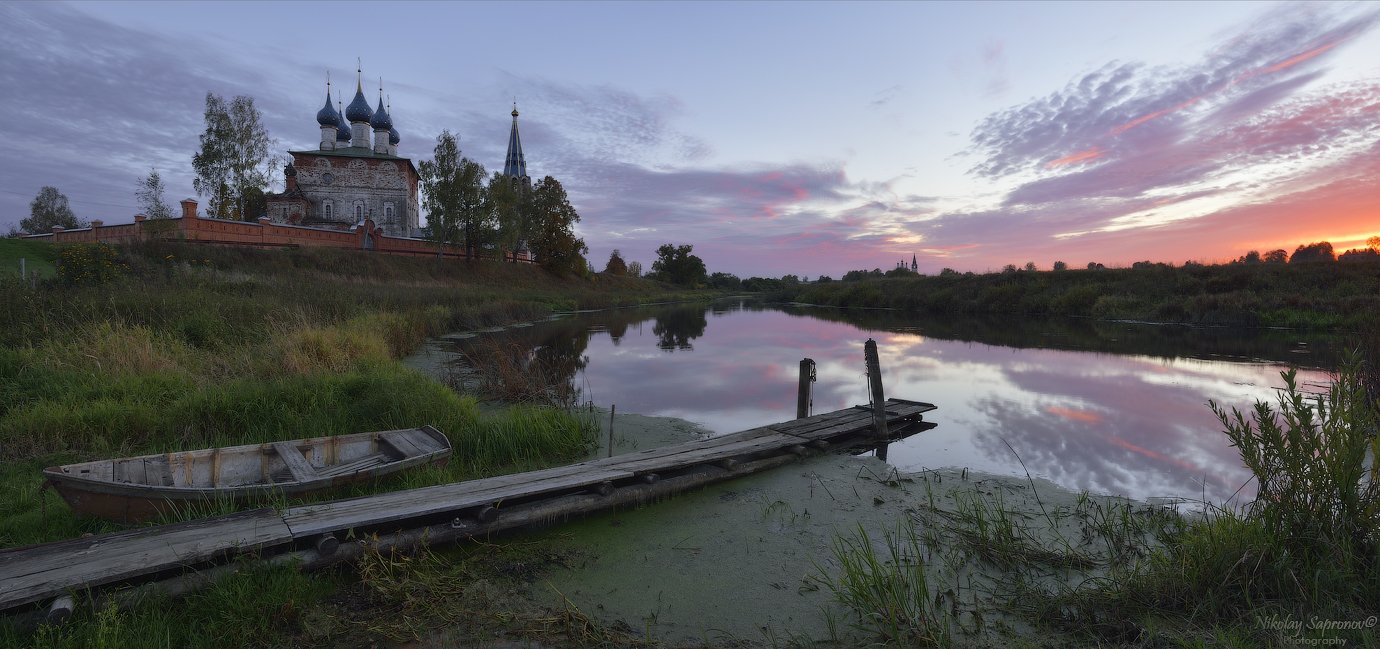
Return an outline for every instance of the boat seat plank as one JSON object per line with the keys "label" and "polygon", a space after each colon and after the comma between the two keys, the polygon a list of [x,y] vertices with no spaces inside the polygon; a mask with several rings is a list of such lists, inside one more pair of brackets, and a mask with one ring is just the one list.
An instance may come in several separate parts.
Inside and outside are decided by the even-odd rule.
{"label": "boat seat plank", "polygon": [[318,473],[308,462],[300,450],[293,444],[286,442],[274,442],[272,446],[278,454],[282,458],[296,480],[300,482],[306,482],[318,478]]}
{"label": "boat seat plank", "polygon": [[166,570],[171,566],[192,565],[229,553],[255,550],[291,541],[291,532],[272,508],[265,508],[226,516],[156,527],[148,527],[10,550],[0,550],[0,610],[32,603],[71,589],[100,586]]}
{"label": "boat seat plank", "polygon": [[322,477],[331,477],[363,470],[378,465],[388,460],[387,455],[380,453],[376,453],[371,455],[360,458],[350,462],[328,467],[318,470],[317,474]]}
{"label": "boat seat plank", "polygon": [[406,435],[406,431],[384,431],[379,434],[379,439],[394,448],[404,457],[414,457],[425,454],[428,451],[418,446],[410,437]]}
{"label": "boat seat plank", "polygon": [[405,438],[423,453],[431,452],[440,448],[438,442],[423,430],[419,429],[408,429],[399,432],[400,436]]}

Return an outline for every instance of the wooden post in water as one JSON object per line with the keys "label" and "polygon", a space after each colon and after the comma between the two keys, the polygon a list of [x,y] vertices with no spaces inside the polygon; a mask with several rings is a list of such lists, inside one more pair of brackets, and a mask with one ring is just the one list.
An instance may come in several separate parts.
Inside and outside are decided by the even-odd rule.
{"label": "wooden post in water", "polygon": [[614,437],[613,429],[614,417],[616,410],[616,404],[611,404],[609,430],[607,457],[612,457],[613,453]]}
{"label": "wooden post in water", "polygon": [[889,439],[885,407],[885,400],[877,348],[875,340],[869,338],[865,344],[865,361],[873,410],[874,431],[881,445],[877,446],[877,457],[885,461],[887,454],[887,446],[885,442]]}
{"label": "wooden post in water", "polygon": [[800,419],[808,417],[810,413],[812,384],[816,379],[816,362],[809,358],[805,358],[800,361],[797,411],[796,418]]}

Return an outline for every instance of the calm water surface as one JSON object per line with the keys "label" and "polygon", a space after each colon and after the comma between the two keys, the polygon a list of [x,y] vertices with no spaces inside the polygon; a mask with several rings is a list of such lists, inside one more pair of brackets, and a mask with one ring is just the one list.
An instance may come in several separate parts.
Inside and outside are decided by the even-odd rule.
{"label": "calm water surface", "polygon": [[798,362],[808,356],[819,364],[812,411],[825,412],[867,402],[862,349],[867,338],[878,340],[886,395],[935,403],[940,409],[925,416],[939,427],[891,446],[888,462],[904,471],[957,466],[998,474],[1041,476],[1067,488],[1143,499],[1171,497],[1220,502],[1253,496],[1254,486],[1207,404],[1209,400],[1247,410],[1257,399],[1273,400],[1283,369],[1300,366],[1300,382],[1316,390],[1327,383],[1326,369],[1334,365],[1330,340],[1285,331],[1212,329],[1079,320],[939,319],[881,311],[850,312],[812,307],[767,307],[734,301],[723,303],[586,313],[462,342],[467,345],[517,342],[582,389],[582,399],[623,412],[679,417],[722,434],[794,418]]}

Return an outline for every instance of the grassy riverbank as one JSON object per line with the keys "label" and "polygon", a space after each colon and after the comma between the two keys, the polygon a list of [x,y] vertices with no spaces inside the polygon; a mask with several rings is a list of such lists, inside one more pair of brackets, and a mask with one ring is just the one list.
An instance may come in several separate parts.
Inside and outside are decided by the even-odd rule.
{"label": "grassy riverbank", "polygon": [[1364,369],[1354,364],[1341,372],[1325,397],[1301,394],[1290,371],[1276,404],[1258,404],[1250,414],[1213,409],[1261,488],[1257,499],[1245,507],[1206,504],[1203,513],[1184,514],[1162,507],[1081,495],[1073,502],[1017,484],[986,490],[925,480],[926,499],[896,531],[876,540],[863,532],[838,538],[833,559],[841,574],[820,579],[853,613],[849,622],[885,646],[1055,646],[1202,647],[1378,646],[1376,601],[1380,601],[1380,477],[1373,462],[1379,450],[1380,403],[1364,386]]}
{"label": "grassy riverbank", "polygon": [[1154,264],[1138,268],[1047,271],[1016,271],[982,274],[947,272],[937,276],[879,278],[856,281],[780,285],[771,293],[774,299],[832,306],[887,308],[942,314],[1048,314],[1097,318],[1204,324],[1332,329],[1357,329],[1380,310],[1380,262],[1335,263],[1195,265],[1176,267]]}
{"label": "grassy riverbank", "polygon": [[[39,471],[45,466],[89,459],[433,424],[448,434],[456,447],[446,469],[415,471],[386,483],[359,487],[354,492],[431,484],[563,463],[579,457],[595,442],[590,418],[551,408],[519,407],[483,415],[474,400],[402,365],[398,359],[439,333],[540,318],[556,310],[595,308],[677,298],[655,282],[629,278],[561,279],[530,266],[490,262],[456,263],[329,250],[257,251],[161,243],[125,248],[85,245],[38,251],[60,262],[54,277],[31,286],[0,274],[0,416],[0,548],[115,530],[114,525],[75,517],[54,494],[43,491]],[[361,583],[343,574],[303,576],[284,568],[263,568],[230,576],[205,592],[176,602],[149,602],[129,610],[82,610],[72,624],[31,635],[13,628],[0,628],[0,645],[95,647],[287,646],[306,631],[303,609],[330,616]],[[313,640],[330,644],[360,631],[347,625]]]}

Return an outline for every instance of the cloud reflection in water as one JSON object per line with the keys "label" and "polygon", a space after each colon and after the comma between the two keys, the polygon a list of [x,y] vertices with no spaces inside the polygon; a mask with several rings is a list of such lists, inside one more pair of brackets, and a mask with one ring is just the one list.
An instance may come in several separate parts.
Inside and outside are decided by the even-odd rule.
{"label": "cloud reflection in water", "polygon": [[[867,402],[861,343],[871,336],[878,340],[887,395],[936,403],[940,409],[926,416],[940,427],[890,447],[889,461],[906,471],[957,465],[994,473],[1022,475],[1021,460],[1031,473],[1069,488],[1136,497],[1174,496],[1223,502],[1250,478],[1206,404],[1210,400],[1245,410],[1257,399],[1272,399],[1284,364],[1276,360],[1224,360],[1220,358],[1288,359],[1296,338],[1177,329],[1158,332],[1147,326],[1049,322],[907,322],[912,316],[845,315],[837,311],[817,312],[823,319],[801,312],[719,304],[712,308],[677,306],[660,310],[596,312],[510,333],[530,344],[551,345],[554,338],[580,339],[589,362],[575,380],[598,405],[618,404],[618,411],[685,418],[724,434],[794,417],[798,362],[804,356],[818,362],[813,412],[824,412]],[[1327,382],[1322,370],[1300,371],[1300,382]],[[1001,345],[962,339],[967,332],[1000,339]],[[1253,483],[1240,491],[1243,499],[1255,493]]]}

